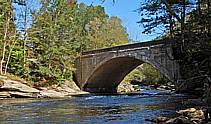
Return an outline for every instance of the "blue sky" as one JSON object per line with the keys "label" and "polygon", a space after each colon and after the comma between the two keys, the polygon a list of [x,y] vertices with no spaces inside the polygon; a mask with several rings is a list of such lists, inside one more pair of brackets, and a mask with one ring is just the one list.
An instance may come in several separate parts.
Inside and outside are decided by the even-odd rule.
{"label": "blue sky", "polygon": [[126,29],[128,34],[129,34],[129,38],[134,40],[137,41],[141,41],[139,42],[151,40],[157,36],[154,35],[147,35],[140,33],[144,30],[143,29],[142,25],[136,23],[140,20],[140,17],[138,13],[137,12],[133,12],[141,5],[140,1],[142,0],[116,0],[115,4],[114,2],[113,4],[113,0],[107,0],[103,3],[99,0],[78,0],[78,3],[80,3],[82,2],[88,5],[92,4],[95,5],[102,5],[105,9],[106,13],[110,16],[117,16],[122,19],[123,23],[123,25]]}
{"label": "blue sky", "polygon": [[[122,19],[123,25],[126,29],[128,34],[129,34],[129,39],[131,39],[135,41],[143,42],[144,41],[148,41],[153,39],[158,35],[152,34],[142,34],[143,29],[142,25],[137,23],[137,21],[139,21],[141,17],[139,16],[138,12],[135,12],[135,10],[139,8],[141,5],[141,1],[144,1],[142,0],[115,0],[115,3],[113,3],[113,0],[105,0],[105,2],[103,2],[100,0],[77,0],[79,4],[80,3],[82,2],[88,5],[92,4],[95,5],[100,5],[104,7],[105,8],[105,12],[110,16],[117,16]],[[30,8],[32,7],[39,8],[39,0],[31,0],[27,1]],[[22,12],[21,7],[18,7],[17,5],[16,10]],[[20,28],[24,26],[22,25],[17,26]],[[32,1],[36,4],[31,5]],[[30,21],[31,18],[27,18],[30,19],[27,21]],[[29,23],[29,25],[28,28],[30,25]],[[19,21],[21,21],[20,19]]]}

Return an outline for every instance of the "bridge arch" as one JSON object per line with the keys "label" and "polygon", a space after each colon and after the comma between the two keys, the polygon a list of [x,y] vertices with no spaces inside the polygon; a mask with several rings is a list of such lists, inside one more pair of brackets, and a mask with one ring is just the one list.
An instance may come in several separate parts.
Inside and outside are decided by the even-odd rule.
{"label": "bridge arch", "polygon": [[118,85],[119,85],[126,75],[127,75],[133,70],[140,65],[144,63],[147,63],[151,65],[157,69],[164,75],[169,79],[172,80],[170,75],[167,74],[169,74],[167,69],[162,67],[162,66],[157,64],[157,63],[152,60],[145,59],[145,60],[142,58],[134,56],[120,56],[116,57],[113,57],[102,62],[97,65],[92,71],[82,87],[83,90],[90,92],[116,92],[116,89]]}
{"label": "bridge arch", "polygon": [[123,79],[127,74],[139,65],[143,63],[147,63],[157,68],[160,72],[177,85],[177,82],[181,80],[179,68],[179,63],[173,59],[172,42],[168,40],[163,40],[159,41],[151,41],[143,43],[131,44],[120,46],[115,47],[96,50],[81,53],[83,54],[77,58],[75,62],[74,80],[79,87],[84,90],[91,92],[113,92],[118,85]]}

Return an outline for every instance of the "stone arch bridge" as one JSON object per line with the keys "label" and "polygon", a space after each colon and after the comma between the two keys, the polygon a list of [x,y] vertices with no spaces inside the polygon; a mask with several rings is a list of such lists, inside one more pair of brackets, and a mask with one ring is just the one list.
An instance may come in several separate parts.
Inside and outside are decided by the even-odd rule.
{"label": "stone arch bridge", "polygon": [[177,82],[180,79],[179,66],[176,60],[173,59],[172,52],[172,40],[165,40],[151,41],[147,42],[132,44],[103,49],[96,50],[85,52],[83,52],[81,56],[76,59],[74,75],[74,80],[79,87],[83,90],[91,92],[115,92],[118,85],[124,78],[125,76],[138,66],[144,63],[150,64],[156,68],[164,75],[173,82]]}

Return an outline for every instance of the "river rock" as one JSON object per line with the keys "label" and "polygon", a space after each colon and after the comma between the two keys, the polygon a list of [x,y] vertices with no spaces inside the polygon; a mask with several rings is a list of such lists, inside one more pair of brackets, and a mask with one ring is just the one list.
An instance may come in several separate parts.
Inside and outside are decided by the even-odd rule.
{"label": "river rock", "polygon": [[80,91],[80,89],[76,84],[75,82],[67,81],[65,81],[63,86],[62,84],[62,88],[66,89],[67,87],[70,91],[70,89],[76,91]]}
{"label": "river rock", "polygon": [[155,120],[156,123],[159,123],[168,121],[170,119],[167,117],[160,116],[162,117],[157,117]]}
{"label": "river rock", "polygon": [[2,91],[1,93],[0,91],[0,98],[10,98],[11,97],[10,93],[6,91]]}
{"label": "river rock", "polygon": [[59,86],[60,89],[57,88],[58,90],[63,92],[74,93],[80,91],[80,89],[76,84],[72,84],[75,82],[71,82],[65,81],[65,82],[60,88]]}
{"label": "river rock", "polygon": [[169,124],[201,124],[204,117],[204,112],[202,110],[198,110],[194,108],[190,108],[182,110],[176,112],[182,116],[176,117],[167,121],[166,123]]}
{"label": "river rock", "polygon": [[3,86],[4,82],[3,80],[7,78],[5,77],[0,75],[0,87]]}
{"label": "river rock", "polygon": [[128,93],[140,91],[140,88],[136,86],[138,85],[127,84],[121,83],[117,88],[117,92],[122,93],[120,92],[127,93]]}
{"label": "river rock", "polygon": [[0,80],[0,87],[3,86],[4,82]]}
{"label": "river rock", "polygon": [[197,110],[194,112],[188,113],[187,116],[191,118],[197,118],[202,119],[204,116],[204,112],[201,110]]}
{"label": "river rock", "polygon": [[64,94],[60,92],[58,92],[54,90],[44,90],[46,91],[42,91],[41,90],[40,95],[39,97],[46,98],[56,98],[65,97],[65,94]]}
{"label": "river rock", "polygon": [[54,98],[69,97],[73,95],[86,94],[88,94],[88,92],[85,92],[81,91],[79,87],[73,82],[65,81],[65,82],[62,86],[54,85],[47,87],[39,87],[36,89],[31,87],[27,85],[26,81],[19,81],[10,79],[5,76],[1,76],[0,74],[0,98],[2,99],[11,97],[20,98]]}
{"label": "river rock", "polygon": [[40,91],[34,88],[30,87],[27,85],[17,81],[9,80],[0,80],[4,83],[3,84],[0,88],[0,90],[13,91],[18,91],[26,93],[39,93]]}
{"label": "river rock", "polygon": [[71,93],[72,95],[72,93],[76,93],[78,92],[72,89],[67,86],[63,86],[61,87],[57,87],[55,90],[58,92],[62,93],[66,96],[67,96]]}
{"label": "river rock", "polygon": [[27,93],[15,91],[10,91],[9,93],[11,97],[20,98],[37,98],[39,94],[37,93]]}
{"label": "river rock", "polygon": [[192,113],[196,111],[196,109],[194,108],[187,108],[189,109],[181,110],[177,111],[177,113],[183,115],[187,115],[188,113]]}
{"label": "river rock", "polygon": [[167,121],[166,120],[166,124],[193,124],[193,122],[191,122],[188,118],[184,116],[179,116],[181,117],[174,118]]}
{"label": "river rock", "polygon": [[145,121],[148,121],[156,123],[163,123],[169,120],[169,118],[161,116],[153,119],[145,119]]}
{"label": "river rock", "polygon": [[7,79],[7,77],[5,76],[0,75],[0,80]]}

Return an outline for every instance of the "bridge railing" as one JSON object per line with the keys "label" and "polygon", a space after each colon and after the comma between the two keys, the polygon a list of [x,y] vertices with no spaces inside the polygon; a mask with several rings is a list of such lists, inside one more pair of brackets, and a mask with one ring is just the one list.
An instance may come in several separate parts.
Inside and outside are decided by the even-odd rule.
{"label": "bridge railing", "polygon": [[144,42],[131,44],[124,45],[112,47],[108,48],[98,49],[90,51],[83,52],[82,55],[94,54],[103,52],[112,51],[116,51],[125,49],[129,49],[141,47],[146,47],[155,45],[164,44],[168,44],[172,43],[170,41],[170,39],[164,39],[162,40],[156,40]]}

